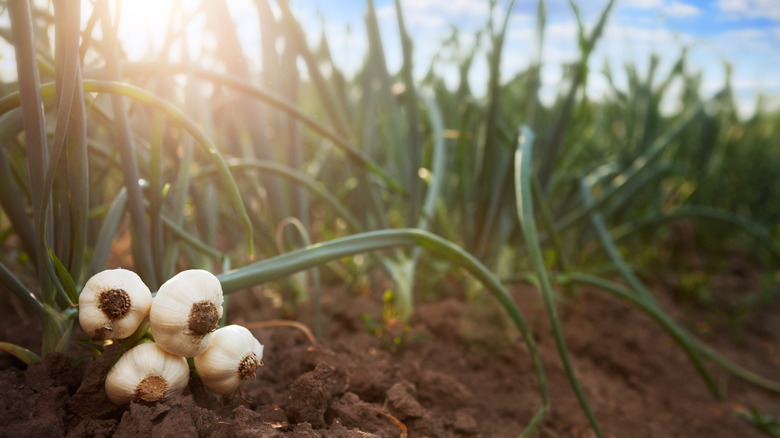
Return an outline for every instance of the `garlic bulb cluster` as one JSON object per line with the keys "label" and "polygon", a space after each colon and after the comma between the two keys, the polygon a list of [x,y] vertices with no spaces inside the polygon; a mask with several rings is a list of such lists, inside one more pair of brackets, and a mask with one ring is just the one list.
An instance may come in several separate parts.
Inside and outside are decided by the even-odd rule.
{"label": "garlic bulb cluster", "polygon": [[152,335],[159,347],[170,353],[186,357],[194,357],[206,351],[210,342],[212,332],[217,329],[222,313],[223,292],[219,280],[212,274],[204,270],[194,269],[181,272],[163,284],[158,291],[151,306],[150,321]]}
{"label": "garlic bulb cluster", "polygon": [[256,368],[262,365],[263,347],[247,328],[237,325],[229,325],[216,330],[212,335],[210,344],[207,350],[193,359],[197,371],[206,388],[215,393],[223,395],[228,395],[236,391],[243,380],[255,377]]}
{"label": "garlic bulb cluster", "polygon": [[233,325],[216,330],[222,314],[223,292],[219,280],[208,271],[196,269],[183,271],[164,283],[153,298],[149,289],[136,274],[127,270],[117,269],[104,271],[92,277],[85,286],[79,298],[79,316],[81,325],[85,332],[95,339],[123,339],[133,334],[148,314],[153,342],[140,344],[124,353],[107,375],[105,385],[107,395],[115,404],[122,405],[133,401],[154,402],[167,400],[183,392],[188,383],[190,370],[186,358],[194,357],[195,365],[206,387],[213,392],[224,395],[234,392],[243,380],[254,377],[256,368],[262,364],[263,347],[245,327]]}
{"label": "garlic bulb cluster", "polygon": [[185,358],[171,354],[158,347],[154,342],[150,342],[138,345],[124,353],[107,375],[105,383],[106,392],[111,401],[118,405],[122,405],[134,401],[154,402],[167,400],[183,392],[188,383],[189,377],[189,367]]}
{"label": "garlic bulb cluster", "polygon": [[90,337],[101,340],[108,339],[122,339],[130,336],[138,327],[149,312],[152,304],[152,295],[149,289],[143,282],[138,275],[131,271],[123,269],[104,270],[88,280],[79,296],[79,321],[82,328]]}

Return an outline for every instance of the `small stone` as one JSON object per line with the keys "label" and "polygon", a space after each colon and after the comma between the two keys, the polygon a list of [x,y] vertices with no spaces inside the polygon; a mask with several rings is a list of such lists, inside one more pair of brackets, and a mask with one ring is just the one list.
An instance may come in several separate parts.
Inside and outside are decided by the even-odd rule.
{"label": "small stone", "polygon": [[459,433],[467,435],[475,435],[478,431],[478,426],[477,422],[473,416],[469,411],[464,409],[459,409],[455,414],[454,430]]}
{"label": "small stone", "polygon": [[415,391],[413,385],[408,382],[404,381],[395,383],[386,393],[387,399],[393,411],[400,420],[411,418],[418,418],[422,416],[424,412],[422,407],[415,397],[414,393]]}

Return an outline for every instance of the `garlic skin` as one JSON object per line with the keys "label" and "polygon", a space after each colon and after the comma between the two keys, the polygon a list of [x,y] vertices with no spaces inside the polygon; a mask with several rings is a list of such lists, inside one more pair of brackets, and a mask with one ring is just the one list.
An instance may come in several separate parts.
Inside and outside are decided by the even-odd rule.
{"label": "garlic skin", "polygon": [[208,348],[212,333],[218,326],[218,322],[222,315],[223,292],[219,281],[213,274],[204,270],[194,269],[181,272],[167,281],[161,286],[153,300],[150,313],[150,323],[152,335],[159,347],[170,353],[186,357],[193,357],[202,353]]}
{"label": "garlic skin", "polygon": [[262,365],[263,350],[264,348],[248,329],[239,325],[231,325],[220,328],[213,333],[209,348],[202,354],[195,357],[194,362],[197,371],[206,388],[215,393],[222,395],[230,395],[237,389],[242,381],[254,377],[256,368]]}
{"label": "garlic skin", "polygon": [[127,338],[135,331],[150,311],[152,300],[151,292],[138,275],[130,270],[121,269],[105,270],[95,275],[88,280],[79,296],[79,322],[84,332],[91,337],[98,340]]}
{"label": "garlic skin", "polygon": [[105,390],[110,400],[117,405],[123,405],[133,401],[154,402],[167,400],[182,393],[188,383],[189,377],[189,367],[185,358],[168,353],[160,348],[153,342],[149,342],[138,345],[124,353],[107,375],[105,383]]}

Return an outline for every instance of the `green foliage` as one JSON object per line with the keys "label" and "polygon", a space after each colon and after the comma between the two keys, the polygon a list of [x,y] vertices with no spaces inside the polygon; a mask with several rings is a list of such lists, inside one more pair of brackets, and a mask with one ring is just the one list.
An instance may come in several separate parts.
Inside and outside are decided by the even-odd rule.
{"label": "green foliage", "polygon": [[780,436],[780,419],[774,417],[770,415],[761,413],[760,409],[752,408],[748,411],[738,410],[736,411],[739,416],[752,424],[759,430],[771,436],[778,437]]}

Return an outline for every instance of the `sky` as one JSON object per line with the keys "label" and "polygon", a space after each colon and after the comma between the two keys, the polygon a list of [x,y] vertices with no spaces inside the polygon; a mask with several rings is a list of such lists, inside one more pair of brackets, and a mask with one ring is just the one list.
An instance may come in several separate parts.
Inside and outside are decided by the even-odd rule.
{"label": "sky", "polygon": [[[691,72],[702,72],[702,95],[711,96],[724,86],[726,74],[725,61],[732,67],[732,86],[742,115],[747,117],[754,111],[758,94],[767,94],[770,107],[780,107],[780,31],[780,0],[617,0],[603,35],[591,57],[587,94],[596,99],[610,89],[602,71],[608,63],[619,87],[625,87],[625,64],[634,65],[644,76],[652,53],[660,58],[657,78],[664,78],[680,55],[683,47],[688,47],[687,69]],[[496,0],[496,6],[491,12],[489,0],[401,0],[405,22],[414,42],[415,75],[419,80],[428,70],[432,59],[443,54],[441,42],[448,36],[453,25],[460,29],[459,41],[465,49],[476,44],[475,32],[484,27],[492,13],[496,23],[501,23],[511,0]],[[291,7],[307,32],[312,45],[317,44],[324,27],[335,62],[348,75],[353,75],[364,59],[367,47],[363,17],[366,7],[365,0],[290,0]],[[554,99],[563,75],[562,66],[578,59],[577,24],[568,0],[546,0],[547,22],[543,39],[541,98],[548,103]],[[172,0],[124,0],[119,36],[131,59],[141,59],[163,36]],[[535,21],[537,0],[516,0],[510,16],[501,69],[502,80],[508,80],[537,58]],[[227,0],[248,56],[258,58],[260,42],[257,13],[253,0]],[[401,54],[394,0],[375,0],[389,68],[394,72],[401,66]],[[483,39],[481,53],[476,59],[469,77],[472,90],[478,95],[483,94],[487,80],[487,43]],[[607,0],[578,0],[583,20],[588,30],[595,24]],[[0,45],[0,77],[14,76],[13,50]],[[457,71],[452,63],[439,63],[435,71],[452,87],[457,83]],[[204,20],[196,18],[190,25],[189,45],[195,49],[208,42],[199,41]],[[674,94],[664,105],[669,112],[675,109]],[[8,26],[7,12],[0,15],[0,26]],[[88,14],[89,2],[84,1],[84,14]],[[185,6],[196,4],[183,0]]]}
{"label": "sky", "polygon": [[[679,57],[683,47],[688,47],[687,69],[702,74],[702,94],[709,97],[723,88],[726,75],[725,61],[732,67],[732,87],[737,97],[741,114],[748,116],[754,111],[758,94],[766,93],[773,108],[780,104],[780,0],[617,0],[604,32],[590,61],[591,76],[588,82],[588,96],[597,98],[609,89],[602,71],[608,62],[619,86],[625,85],[624,65],[633,64],[644,76],[653,53],[661,59],[657,78],[665,77]],[[418,0],[402,1],[404,16],[415,43],[416,74],[420,78],[427,70],[431,58],[441,51],[440,44],[452,23],[461,28],[464,47],[474,44],[472,34],[486,23],[491,12],[488,1],[462,0]],[[547,22],[542,53],[543,73],[542,99],[550,102],[556,95],[562,76],[562,66],[578,59],[577,24],[568,0],[547,0]],[[343,50],[334,50],[334,56],[345,65],[357,64],[366,45],[358,39],[362,30],[363,2],[346,0],[293,1],[301,20],[308,19],[315,26],[317,19],[313,9],[322,11],[330,35],[343,45]],[[502,78],[506,80],[529,65],[536,57],[535,23],[537,0],[517,0],[511,12],[502,68]],[[381,22],[391,68],[400,66],[400,53],[393,0],[376,0],[376,5]],[[592,28],[607,2],[603,0],[579,0],[578,4],[586,27]],[[486,56],[482,56],[475,65],[470,77],[471,88],[477,93],[484,90],[487,74]],[[501,22],[511,1],[499,0],[493,12],[496,22]],[[456,81],[456,70],[440,71],[453,85]],[[348,40],[343,36],[348,22],[354,35]],[[664,103],[670,111],[675,108],[672,101]]]}

